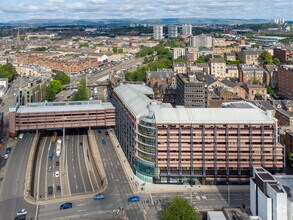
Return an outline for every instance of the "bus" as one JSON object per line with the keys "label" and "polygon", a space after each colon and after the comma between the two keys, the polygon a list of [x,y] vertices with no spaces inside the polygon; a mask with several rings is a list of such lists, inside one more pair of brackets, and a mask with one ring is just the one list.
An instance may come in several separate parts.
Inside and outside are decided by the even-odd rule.
{"label": "bus", "polygon": [[51,151],[49,151],[49,160],[52,160],[53,158],[53,152]]}

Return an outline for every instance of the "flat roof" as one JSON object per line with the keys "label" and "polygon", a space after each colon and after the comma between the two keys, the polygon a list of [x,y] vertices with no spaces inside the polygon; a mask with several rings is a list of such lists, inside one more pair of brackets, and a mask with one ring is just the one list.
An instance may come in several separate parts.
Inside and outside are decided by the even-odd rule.
{"label": "flat roof", "polygon": [[274,118],[269,117],[262,111],[258,109],[250,108],[189,108],[160,108],[155,111],[156,122],[160,124],[170,124],[172,123],[176,124],[187,123],[194,123],[209,124],[213,123],[226,124],[274,124],[275,122]]}
{"label": "flat roof", "polygon": [[208,211],[207,214],[208,215],[210,220],[226,220],[226,218],[223,212],[221,211]]}
{"label": "flat roof", "polygon": [[262,172],[264,173],[261,172],[256,174],[263,180],[266,181],[275,181],[274,177],[269,173],[267,172]]}
{"label": "flat roof", "polygon": [[10,112],[25,113],[29,113],[48,112],[54,112],[75,111],[79,111],[98,110],[111,109],[115,109],[113,105],[109,102],[103,102],[100,100],[96,100],[94,101],[79,101],[57,102],[45,102],[33,103],[29,103],[25,106],[14,106],[9,109]]}

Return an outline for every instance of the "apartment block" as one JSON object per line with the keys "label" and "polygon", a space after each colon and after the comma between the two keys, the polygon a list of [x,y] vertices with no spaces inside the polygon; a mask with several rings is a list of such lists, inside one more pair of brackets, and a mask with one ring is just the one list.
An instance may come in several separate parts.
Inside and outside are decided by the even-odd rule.
{"label": "apartment block", "polygon": [[172,50],[172,60],[176,60],[177,58],[181,58],[185,57],[186,53],[186,49],[184,48],[174,48],[170,49]]}
{"label": "apartment block", "polygon": [[235,183],[248,182],[252,172],[252,167],[261,166],[272,172],[282,172],[284,165],[284,147],[278,143],[278,128],[277,121],[269,114],[255,107],[242,108],[242,104],[235,108],[174,108],[169,104],[163,103],[150,99],[144,94],[144,90],[139,90],[125,84],[114,88],[112,101],[116,109],[116,127],[115,131],[120,144],[137,177],[144,181],[152,183],[194,183],[213,184],[222,183],[228,180]]}
{"label": "apartment block", "polygon": [[291,46],[286,46],[288,47],[274,48],[273,55],[274,57],[279,59],[281,62],[282,63],[287,63],[289,61],[293,61],[293,47]]}
{"label": "apartment block", "polygon": [[196,36],[191,36],[190,39],[190,47],[196,47],[201,48],[199,47],[208,48],[212,48],[213,46],[213,37],[209,35],[200,35]]}
{"label": "apartment block", "polygon": [[47,87],[50,83],[51,79],[50,77],[42,76],[43,77],[39,77],[31,79],[27,84],[27,85],[20,87],[18,92],[16,96],[16,102],[20,105],[25,105],[28,103],[40,102],[44,101],[45,95],[45,91]]}
{"label": "apartment block", "polygon": [[159,40],[164,39],[163,30],[163,25],[153,25],[153,36],[154,40]]}
{"label": "apartment block", "polygon": [[241,63],[255,65],[259,65],[260,63],[260,56],[263,51],[264,50],[241,50],[237,55],[239,61],[240,59]]}
{"label": "apartment block", "polygon": [[192,35],[192,25],[190,24],[185,24],[183,25],[182,26],[182,34],[185,35]]}
{"label": "apartment block", "polygon": [[252,64],[240,64],[239,66],[238,64],[239,74],[239,81],[245,83],[251,84],[252,82],[257,81],[260,83],[263,83],[265,70],[264,68],[260,66],[256,66]]}
{"label": "apartment block", "polygon": [[168,28],[168,38],[174,38],[178,36],[178,27],[175,25],[169,25]]}
{"label": "apartment block", "polygon": [[217,78],[222,79],[226,77],[226,63],[224,59],[222,58],[211,58],[209,61],[210,70],[210,74],[216,77]]}
{"label": "apartment block", "polygon": [[285,98],[289,99],[293,99],[293,65],[282,65],[282,66],[278,68],[278,90],[279,94]]}

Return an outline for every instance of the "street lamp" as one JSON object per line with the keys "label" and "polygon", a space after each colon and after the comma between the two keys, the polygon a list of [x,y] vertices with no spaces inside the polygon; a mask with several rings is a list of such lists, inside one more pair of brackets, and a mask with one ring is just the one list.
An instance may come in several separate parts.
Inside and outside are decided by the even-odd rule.
{"label": "street lamp", "polygon": [[228,179],[226,182],[228,189],[228,204],[230,208],[230,184]]}

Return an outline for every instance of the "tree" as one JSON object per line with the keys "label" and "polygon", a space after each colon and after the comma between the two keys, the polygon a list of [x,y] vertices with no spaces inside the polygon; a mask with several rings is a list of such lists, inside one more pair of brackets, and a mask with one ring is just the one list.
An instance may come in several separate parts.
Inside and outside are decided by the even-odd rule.
{"label": "tree", "polygon": [[269,64],[269,65],[273,64],[272,56],[268,51],[264,51],[260,56],[261,58],[264,62],[264,64]]}
{"label": "tree", "polygon": [[75,92],[72,98],[73,101],[76,101],[89,100],[89,91],[87,87],[86,82],[85,80],[81,80],[79,87],[76,93]]}
{"label": "tree", "polygon": [[117,54],[118,52],[118,48],[117,47],[113,47],[112,49],[113,53]]}
{"label": "tree", "polygon": [[56,94],[60,92],[62,88],[62,85],[60,81],[58,80],[51,80],[50,85],[51,85],[53,90],[55,93]]}
{"label": "tree", "polygon": [[162,214],[163,220],[199,220],[199,218],[192,206],[186,198],[184,198],[176,196],[176,197],[173,198],[166,209],[165,210],[164,209]]}
{"label": "tree", "polygon": [[179,63],[186,63],[187,61],[187,56],[183,56],[185,57],[178,57],[178,58],[174,60],[174,62]]}
{"label": "tree", "polygon": [[66,73],[62,72],[57,72],[57,73],[53,75],[53,79],[56,80],[60,81],[62,85],[64,85],[69,84],[71,80],[70,79],[70,78]]}
{"label": "tree", "polygon": [[3,65],[0,64],[0,78],[8,78],[8,80],[9,82],[13,80],[16,74],[17,73],[15,68],[12,64],[8,63]]}
{"label": "tree", "polygon": [[54,91],[53,87],[50,85],[49,84],[45,91],[45,100],[49,101],[53,101],[55,99],[56,93]]}
{"label": "tree", "polygon": [[281,63],[279,59],[278,58],[274,58],[273,61],[274,64],[276,65],[280,65]]}
{"label": "tree", "polygon": [[272,97],[276,95],[276,93],[269,85],[265,84],[266,90],[267,88],[267,92],[271,97],[272,95]]}
{"label": "tree", "polygon": [[123,53],[123,49],[121,48],[119,48],[118,51],[118,53]]}
{"label": "tree", "polygon": [[293,152],[289,152],[288,155],[288,159],[290,163],[291,168],[292,167],[293,161]]}

